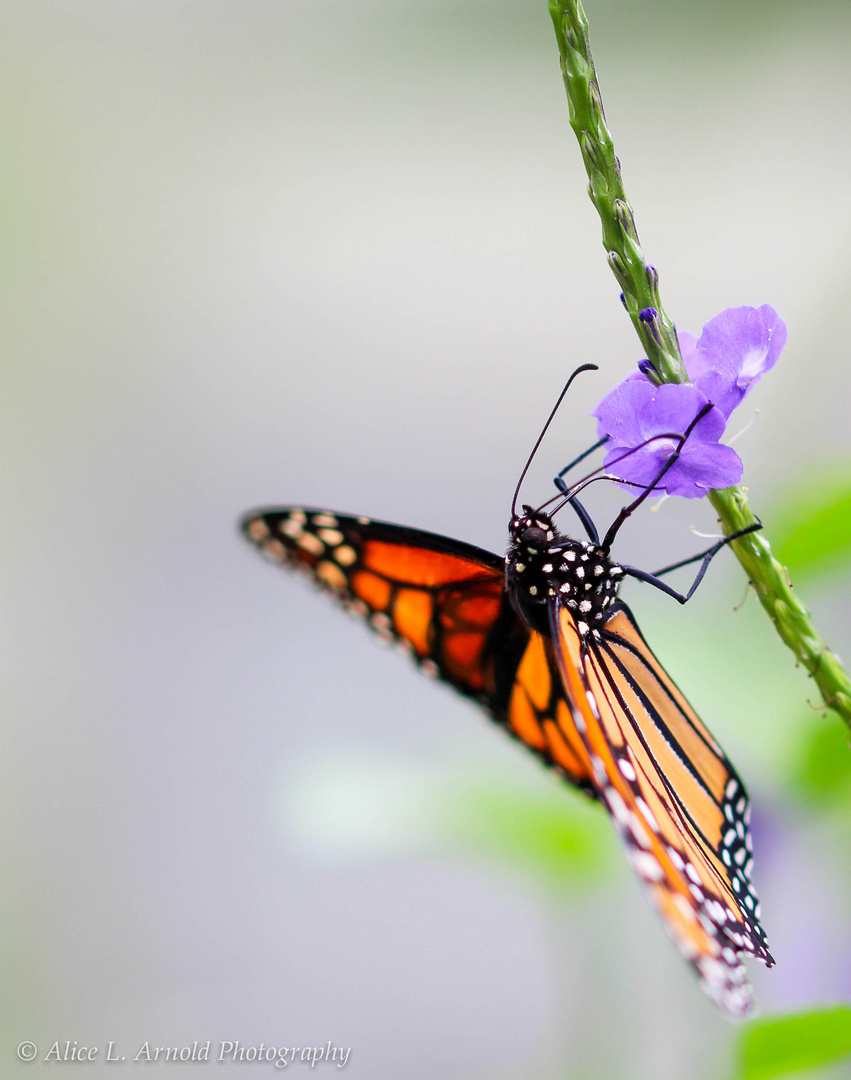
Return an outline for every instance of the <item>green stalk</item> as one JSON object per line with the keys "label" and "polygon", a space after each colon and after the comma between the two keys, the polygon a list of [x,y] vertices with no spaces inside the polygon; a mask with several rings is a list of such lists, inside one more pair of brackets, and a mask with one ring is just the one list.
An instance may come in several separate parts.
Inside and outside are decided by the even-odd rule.
{"label": "green stalk", "polygon": [[[601,219],[603,243],[610,266],[623,292],[625,305],[643,347],[658,376],[658,382],[687,382],[674,325],[661,306],[656,269],[644,261],[632,209],[625,192],[619,164],[606,120],[589,42],[588,25],[580,0],[549,0],[549,8],[554,23],[569,106],[570,122],[578,140],[589,180],[589,195]],[[839,714],[851,728],[851,682],[837,657],[831,653],[817,632],[807,609],[795,596],[787,570],[771,554],[769,542],[762,531],[742,538],[731,545],[778,633],[818,685],[825,705]],[[719,516],[724,532],[728,535],[756,521],[743,490],[739,486],[710,492],[709,499]]]}

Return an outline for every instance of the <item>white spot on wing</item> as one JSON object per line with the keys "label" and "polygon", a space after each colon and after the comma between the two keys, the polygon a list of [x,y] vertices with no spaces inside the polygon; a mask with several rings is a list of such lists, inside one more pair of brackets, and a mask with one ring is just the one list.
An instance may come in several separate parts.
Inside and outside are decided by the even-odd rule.
{"label": "white spot on wing", "polygon": [[282,522],[279,527],[281,532],[293,539],[297,540],[303,533],[303,526],[299,523],[291,518]]}
{"label": "white spot on wing", "polygon": [[341,544],[344,538],[343,534],[339,530],[332,528],[321,528],[318,533],[321,540],[330,546],[335,546]]}
{"label": "white spot on wing", "polygon": [[281,543],[277,540],[272,539],[266,542],[263,546],[263,551],[266,556],[277,563],[284,563],[287,559],[287,551]]}
{"label": "white spot on wing", "polygon": [[655,857],[648,852],[629,849],[626,854],[633,868],[638,875],[646,880],[655,882],[661,880],[664,876],[664,871]]}
{"label": "white spot on wing", "polygon": [[357,557],[356,553],[353,548],[348,545],[341,545],[334,550],[333,555],[334,559],[341,565],[346,567],[350,566],[356,561]]}
{"label": "white spot on wing", "polygon": [[591,754],[591,760],[592,768],[594,773],[595,779],[598,785],[603,786],[607,783],[607,776],[604,764],[601,758],[595,754]]}
{"label": "white spot on wing", "polygon": [[295,540],[299,547],[311,554],[318,556],[324,553],[325,547],[321,540],[311,533],[304,533]]}
{"label": "white spot on wing", "polygon": [[256,542],[266,539],[269,535],[269,529],[265,522],[260,518],[256,518],[249,522],[247,528],[247,532],[250,538]]}
{"label": "white spot on wing", "polygon": [[659,832],[659,826],[653,813],[643,798],[639,796],[636,801],[638,808],[652,830],[657,833]]}
{"label": "white spot on wing", "polygon": [[630,822],[630,813],[621,795],[613,787],[608,787],[605,792],[605,797],[611,810],[612,816],[618,824],[625,826],[629,826]]}
{"label": "white spot on wing", "polygon": [[634,782],[636,779],[636,775],[635,770],[630,762],[625,758],[622,757],[618,759],[618,765],[621,772],[627,780]]}

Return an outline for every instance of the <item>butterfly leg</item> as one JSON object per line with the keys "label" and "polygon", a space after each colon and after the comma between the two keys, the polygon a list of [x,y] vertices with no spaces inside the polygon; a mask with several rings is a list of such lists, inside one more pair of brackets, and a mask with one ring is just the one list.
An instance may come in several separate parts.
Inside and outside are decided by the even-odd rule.
{"label": "butterfly leg", "polygon": [[604,537],[602,545],[605,551],[609,551],[618,532],[624,523],[655,489],[657,485],[678,459],[683,447],[697,424],[712,409],[712,405],[708,402],[701,409],[680,437],[677,445],[655,477],[635,500],[622,509]]}
{"label": "butterfly leg", "polygon": [[[593,544],[598,546],[600,542],[598,532],[595,525],[588,512],[576,497],[569,497],[568,502],[579,518],[589,538]],[[562,494],[567,494],[568,488],[564,481],[559,475],[553,480],[556,486]]]}
{"label": "butterfly leg", "polygon": [[566,491],[566,487],[560,482],[563,477],[577,465],[606,443],[610,437],[606,435],[578,456],[560,471],[554,481],[557,488],[563,493]]}
{"label": "butterfly leg", "polygon": [[[655,573],[650,573],[631,566],[622,566],[624,573],[652,585],[676,599],[679,603],[684,604],[690,599],[700,584],[713,557],[725,546],[739,538],[762,528],[762,522],[755,523],[723,538],[707,550],[694,556],[663,568]],[[696,576],[689,590],[685,593],[679,592],[661,580],[661,576],[675,570],[698,561],[702,560]]]}

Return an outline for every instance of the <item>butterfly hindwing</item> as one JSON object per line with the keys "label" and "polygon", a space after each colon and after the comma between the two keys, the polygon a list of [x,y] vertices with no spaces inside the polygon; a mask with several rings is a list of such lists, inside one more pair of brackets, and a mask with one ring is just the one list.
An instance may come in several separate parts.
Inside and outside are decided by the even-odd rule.
{"label": "butterfly hindwing", "polygon": [[630,861],[683,956],[693,964],[708,994],[734,1015],[748,1015],[753,1000],[739,955],[746,951],[773,965],[758,918],[759,907],[750,884],[750,840],[747,828],[747,795],[731,764],[647,646],[626,606],[619,602],[598,634],[582,640],[570,611],[556,602],[551,607],[552,632],[566,693],[573,706],[573,724],[583,747],[582,757],[616,825]]}
{"label": "butterfly hindwing", "polygon": [[497,722],[573,784],[593,795],[591,782],[579,758],[575,737],[565,736],[569,714],[550,642],[530,629],[516,613],[505,592],[504,559],[472,546],[431,533],[322,510],[286,508],[252,513],[243,520],[243,533],[275,563],[302,570],[386,641],[399,643],[426,673],[449,683],[457,691],[477,701]]}

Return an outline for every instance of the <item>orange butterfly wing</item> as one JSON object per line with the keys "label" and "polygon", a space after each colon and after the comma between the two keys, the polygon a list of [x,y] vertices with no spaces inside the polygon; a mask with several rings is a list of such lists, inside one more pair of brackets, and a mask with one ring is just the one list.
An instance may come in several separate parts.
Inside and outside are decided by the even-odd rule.
{"label": "orange butterfly wing", "polygon": [[496,721],[573,784],[593,795],[591,778],[580,757],[581,744],[571,729],[570,717],[551,643],[530,629],[515,612],[505,591],[504,559],[472,546],[422,531],[314,509],[288,508],[251,513],[243,520],[243,533],[274,562],[302,570],[349,611],[363,619],[381,638],[405,648],[425,673],[440,679],[481,705]]}
{"label": "orange butterfly wing", "polygon": [[563,682],[572,707],[572,727],[581,742],[580,757],[618,829],[628,857],[682,955],[694,966],[707,993],[733,1015],[749,1015],[753,998],[739,954],[749,952],[770,966],[774,965],[759,920],[759,905],[749,882],[751,865],[747,794],[728,759],[649,649],[625,604],[618,604],[597,637],[588,638],[583,648],[574,618],[558,601],[551,606],[551,626]]}

